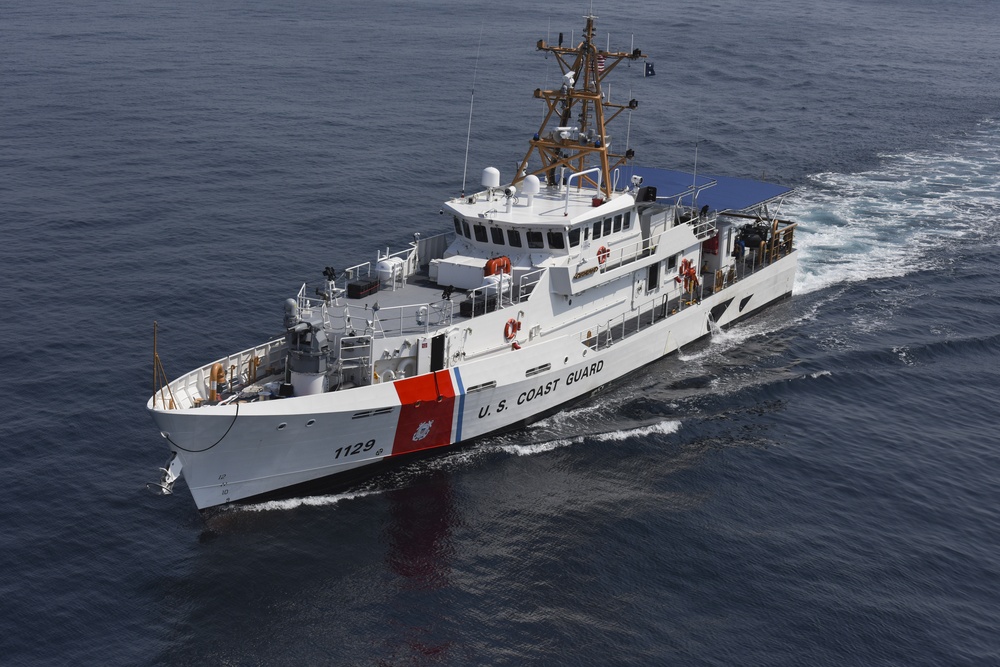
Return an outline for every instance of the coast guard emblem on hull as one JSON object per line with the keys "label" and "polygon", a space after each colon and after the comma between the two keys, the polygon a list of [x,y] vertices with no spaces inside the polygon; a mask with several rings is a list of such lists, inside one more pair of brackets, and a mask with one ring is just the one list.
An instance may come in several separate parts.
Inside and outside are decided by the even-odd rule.
{"label": "coast guard emblem on hull", "polygon": [[413,435],[412,440],[416,442],[421,440],[425,438],[429,433],[431,429],[434,422],[432,421],[422,422]]}

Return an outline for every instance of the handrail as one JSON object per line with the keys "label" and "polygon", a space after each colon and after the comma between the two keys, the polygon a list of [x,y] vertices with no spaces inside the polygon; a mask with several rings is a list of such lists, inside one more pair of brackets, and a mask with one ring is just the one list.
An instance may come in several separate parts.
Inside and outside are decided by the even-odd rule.
{"label": "handrail", "polygon": [[[548,269],[542,268],[521,275],[518,282],[518,294],[517,303],[520,303],[525,297],[530,294],[541,279],[542,274]],[[526,283],[526,279],[537,274],[537,276],[531,281]],[[530,288],[526,292],[526,288]]]}
{"label": "handrail", "polygon": [[698,222],[695,224],[693,219],[689,221],[692,225],[695,236],[700,240],[703,240],[709,237],[711,233],[717,229],[716,221],[717,223],[718,213],[704,217],[706,218],[699,217],[697,218]]}
{"label": "handrail", "polygon": [[[680,193],[663,196],[658,196],[656,200],[676,200],[678,206],[684,206],[682,203],[683,198],[690,195],[692,197],[692,201],[696,202],[698,196],[703,190],[714,187],[718,184],[717,180],[713,179],[705,183],[699,184],[693,184]],[[695,208],[692,204],[691,208]]]}
{"label": "handrail", "polygon": [[193,407],[202,403],[209,396],[210,371],[215,364],[220,364],[228,377],[225,383],[229,392],[235,392],[264,378],[284,372],[286,341],[281,337],[216,360],[190,372],[170,382],[168,386],[175,398],[175,406],[180,409]]}
{"label": "handrail", "polygon": [[503,301],[506,292],[507,299],[510,304],[514,303],[513,296],[513,281],[509,277],[506,281],[502,278],[510,274],[503,273],[499,284],[494,284],[484,285],[468,292],[468,298],[472,300],[472,309],[471,316],[473,319],[476,315],[476,303],[477,297],[480,292],[485,303],[485,309],[489,309],[489,300],[491,293],[496,295],[493,311],[501,310],[504,306]]}
{"label": "handrail", "polygon": [[361,276],[360,269],[364,267],[368,267],[364,275],[369,277],[371,274],[371,262],[369,261],[345,269],[343,275],[348,279],[353,279]]}
{"label": "handrail", "polygon": [[[394,252],[390,254],[388,246],[386,249],[386,255],[383,256],[379,254],[378,259],[380,260],[387,259],[398,256],[408,255],[412,256],[416,251],[416,247],[411,243],[411,247]],[[405,258],[409,260],[409,257]]]}
{"label": "handrail", "polygon": [[596,172],[598,174],[597,181],[597,193],[600,194],[602,177],[603,172],[601,167],[595,167],[590,169],[579,172],[572,172],[569,176],[565,177],[565,182],[566,192],[565,199],[564,214],[568,214],[569,201],[571,186],[571,182],[574,177],[577,177],[581,179],[581,183],[579,187],[582,187],[582,177],[588,174]]}
{"label": "handrail", "polygon": [[[640,303],[634,311],[610,318],[604,323],[587,327],[570,336],[591,348],[597,350],[610,346],[614,341],[634,335],[657,323],[701,302],[705,297],[705,281],[700,281],[696,291],[689,293],[682,290],[659,295]],[[781,258],[757,257],[761,253],[748,251],[744,255],[741,262],[732,266],[723,276],[723,289],[727,289],[744,279],[755,274]],[[780,248],[791,241],[783,239],[775,245]],[[633,321],[635,327],[629,327]],[[779,231],[790,231],[783,228]]]}
{"label": "handrail", "polygon": [[[370,382],[373,367],[372,356],[372,345],[373,335],[367,334],[353,336],[344,336],[340,338],[336,362],[338,370],[341,374],[345,368],[363,368]],[[362,351],[363,354],[345,358],[345,350]],[[344,345],[353,342],[357,344]]]}
{"label": "handrail", "polygon": [[[451,324],[454,316],[454,303],[450,299],[431,302],[424,302],[394,306],[382,307],[377,311],[354,304],[346,305],[352,317],[356,316],[367,322],[371,318],[373,333],[383,338],[392,335],[401,335],[418,331],[429,332],[431,327],[447,326]],[[432,321],[431,313],[438,314],[437,320]],[[377,321],[382,330],[373,330]]]}
{"label": "handrail", "polygon": [[[623,246],[611,250],[608,258],[605,263],[600,265],[601,273],[605,272],[611,269],[618,268],[655,252],[663,233],[657,234],[655,238],[643,238],[633,243]],[[633,251],[630,255],[626,256],[629,251]]]}

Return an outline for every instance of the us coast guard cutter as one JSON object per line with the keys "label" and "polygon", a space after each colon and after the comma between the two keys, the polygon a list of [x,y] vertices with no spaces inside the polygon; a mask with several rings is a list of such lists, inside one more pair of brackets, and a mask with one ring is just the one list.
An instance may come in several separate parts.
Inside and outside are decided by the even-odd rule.
{"label": "us coast guard cutter", "polygon": [[401,251],[382,253],[339,274],[328,267],[320,284],[305,285],[284,304],[284,336],[205,365],[168,383],[156,356],[156,385],[147,407],[169,446],[170,459],[155,490],[168,494],[182,474],[199,509],[251,498],[422,450],[445,447],[535,421],[674,351],[791,293],[796,263],[794,224],[771,215],[789,189],[753,181],[634,166],[634,151],[607,127],[624,112],[636,110],[638,103],[611,104],[601,86],[620,63],[646,58],[641,52],[605,52],[595,42],[594,16],[588,16],[581,43],[567,47],[538,42],[537,49],[552,54],[564,73],[559,87],[533,93],[545,106],[544,119],[511,181],[505,182],[496,168],[484,169],[481,191],[445,202],[453,228],[439,235],[416,239]]}

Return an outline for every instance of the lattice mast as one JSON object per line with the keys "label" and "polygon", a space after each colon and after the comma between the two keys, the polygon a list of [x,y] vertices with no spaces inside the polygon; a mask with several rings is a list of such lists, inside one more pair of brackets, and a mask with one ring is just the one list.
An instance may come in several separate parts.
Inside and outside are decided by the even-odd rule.
{"label": "lattice mast", "polygon": [[[624,153],[612,153],[611,138],[605,127],[625,110],[637,108],[638,104],[633,98],[626,104],[612,104],[606,100],[602,90],[602,81],[624,60],[636,60],[647,57],[636,48],[631,52],[612,52],[601,50],[594,42],[596,32],[594,21],[597,17],[590,15],[587,19],[582,40],[576,47],[563,47],[561,35],[559,46],[550,46],[543,40],[538,41],[536,49],[554,54],[562,72],[562,85],[557,89],[546,90],[535,89],[534,96],[545,101],[547,111],[539,129],[530,142],[529,148],[517,171],[514,185],[530,174],[543,175],[549,185],[558,183],[560,167],[565,166],[576,173],[598,165],[601,170],[601,191],[606,198],[610,197],[613,184],[610,177],[613,170],[633,158],[634,152],[627,147]],[[529,170],[529,162],[536,151],[541,163],[540,167]],[[596,179],[589,175],[583,178],[596,187]]]}

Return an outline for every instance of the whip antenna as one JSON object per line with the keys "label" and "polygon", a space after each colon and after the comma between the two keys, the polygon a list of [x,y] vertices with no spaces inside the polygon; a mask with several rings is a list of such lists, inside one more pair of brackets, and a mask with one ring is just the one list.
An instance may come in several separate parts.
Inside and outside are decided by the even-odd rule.
{"label": "whip antenna", "polygon": [[[692,208],[696,208],[697,186],[697,175],[698,155],[698,151],[700,140],[700,131],[702,120],[702,115],[699,114],[697,126],[694,159],[694,167],[692,189]],[[699,98],[699,107],[702,106]]]}
{"label": "whip antenna", "polygon": [[697,184],[697,174],[698,152],[699,140],[696,139],[694,158],[694,165],[692,189],[692,208],[696,208]]}
{"label": "whip antenna", "polygon": [[469,148],[471,140],[471,132],[474,98],[474,92],[478,68],[478,64],[481,48],[481,44],[483,32],[484,24],[481,24],[481,29],[477,51],[472,90],[470,101],[470,108],[465,159],[465,163],[463,169],[463,179],[461,197],[465,198],[465,187],[466,183]]}
{"label": "whip antenna", "polygon": [[[631,107],[629,110],[626,137],[626,148],[630,147],[629,141],[630,137],[630,133],[632,113]],[[632,90],[630,87],[629,92],[629,99],[632,99]]]}

